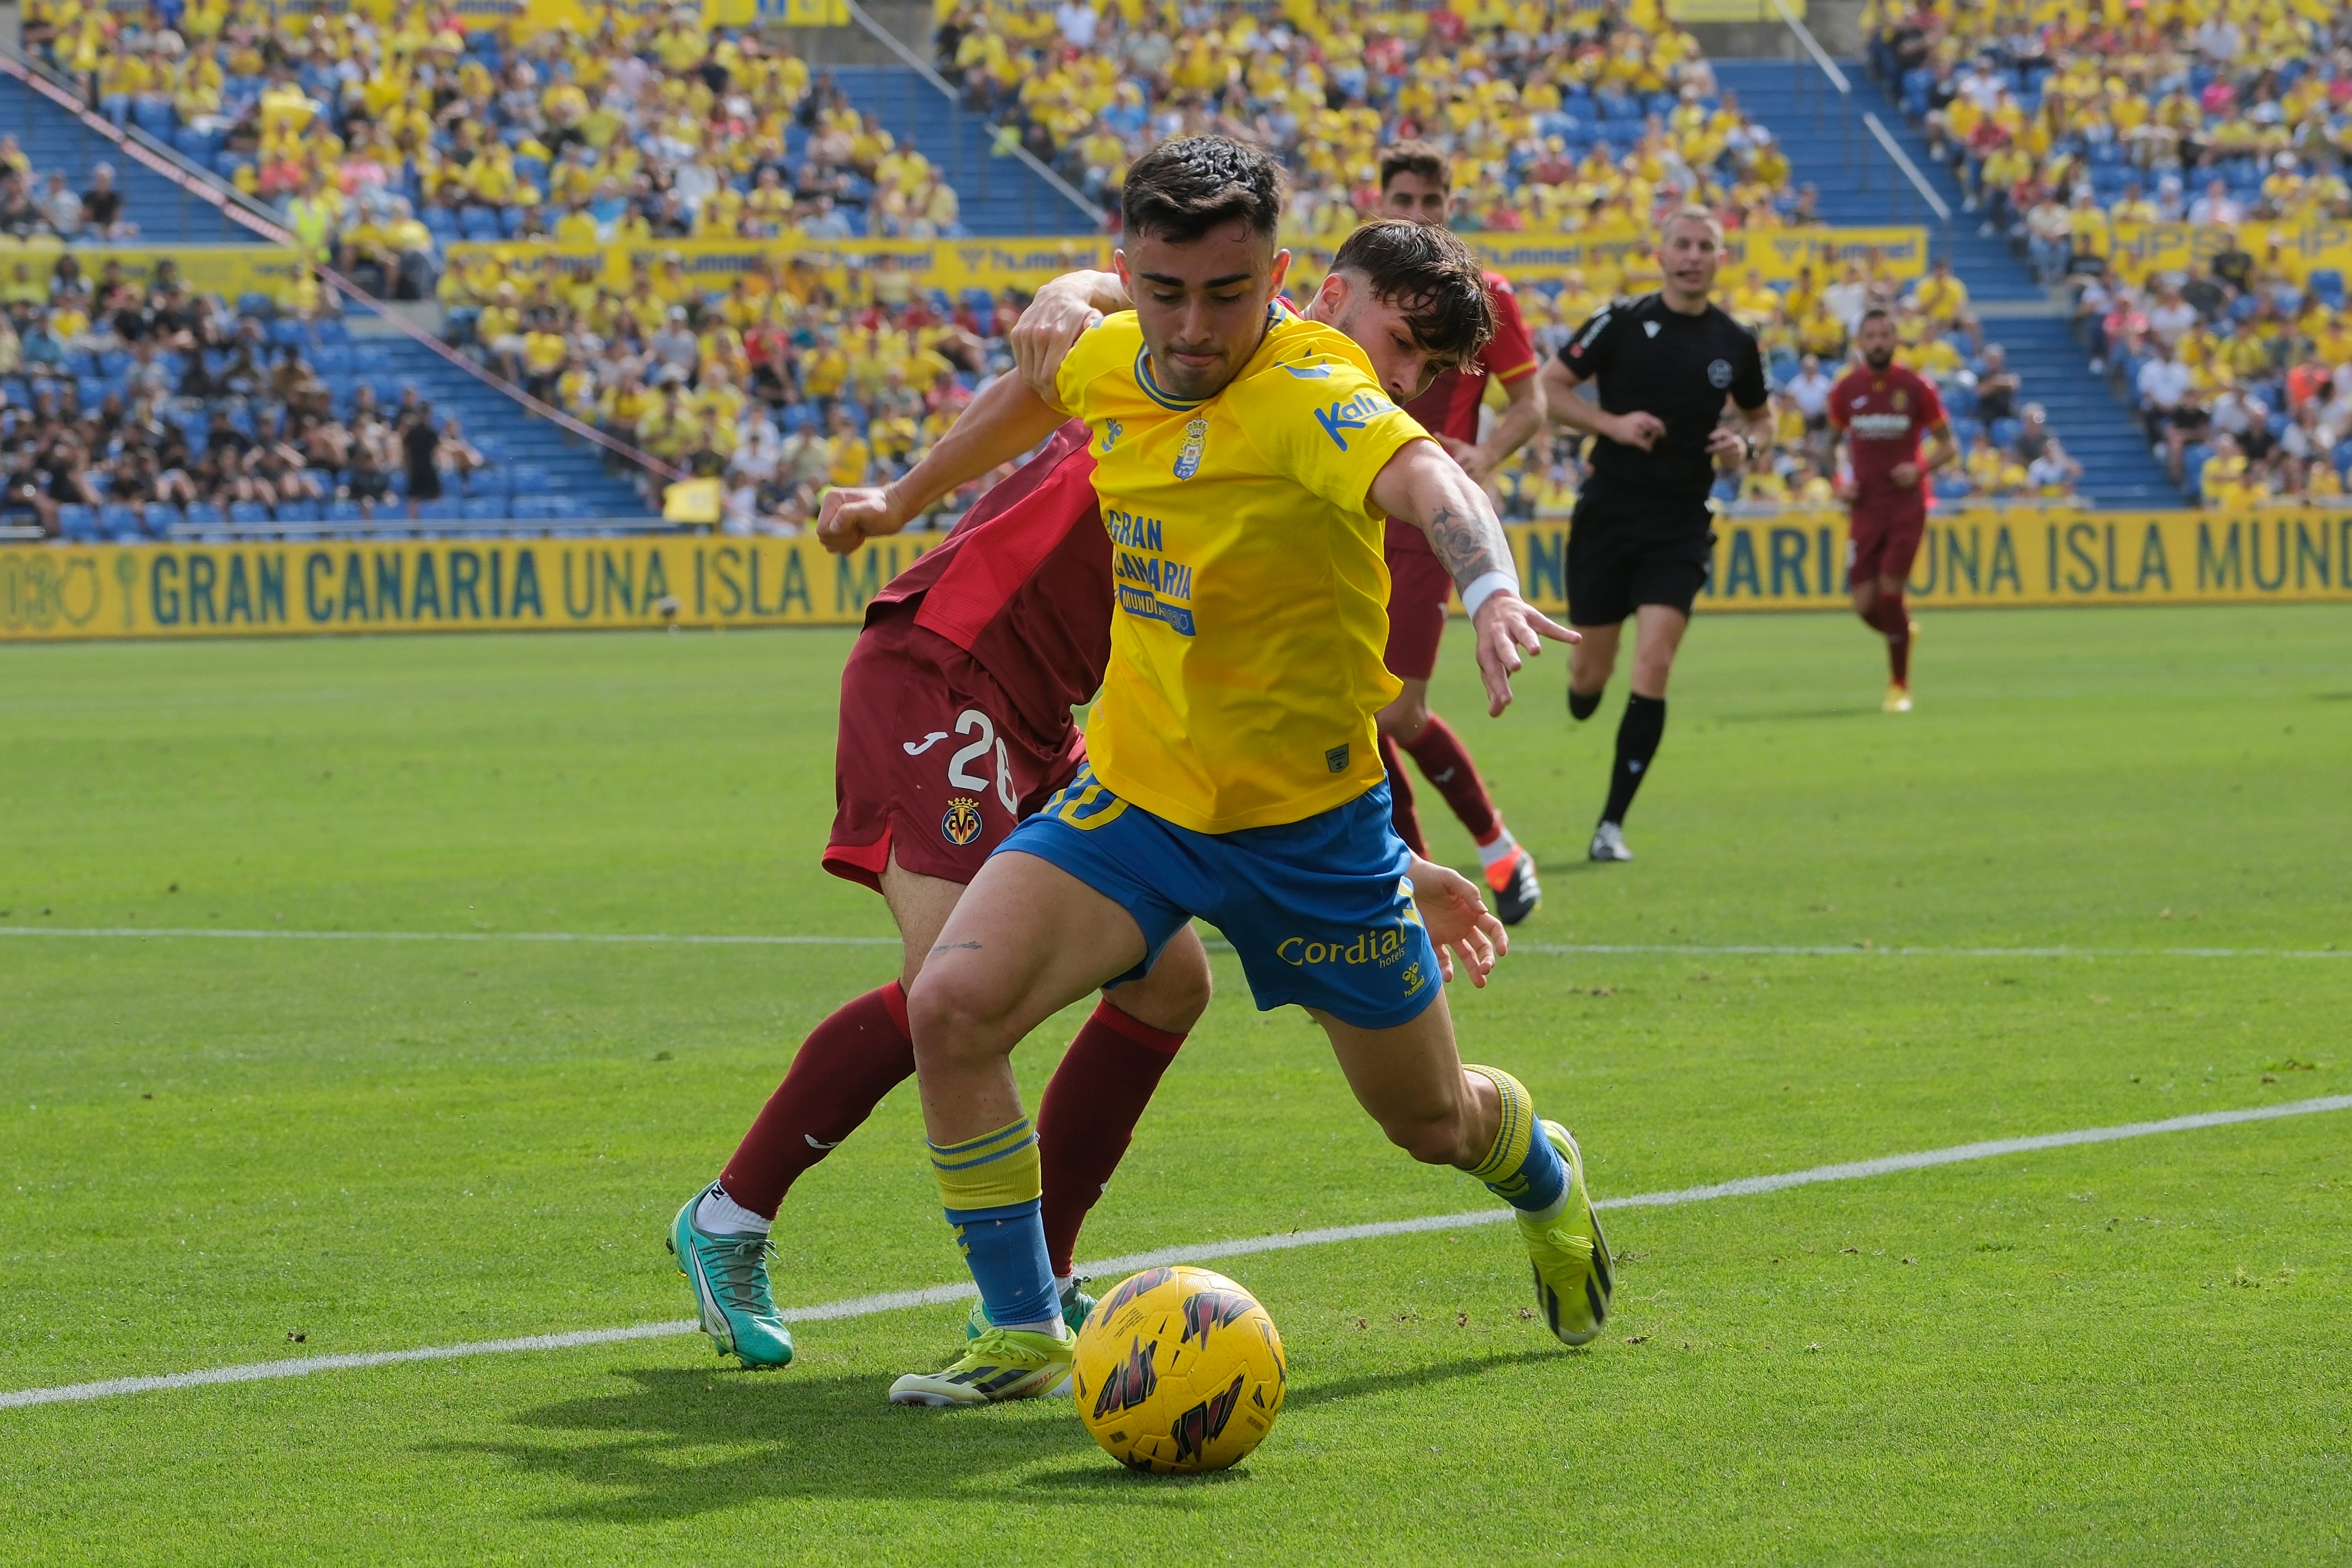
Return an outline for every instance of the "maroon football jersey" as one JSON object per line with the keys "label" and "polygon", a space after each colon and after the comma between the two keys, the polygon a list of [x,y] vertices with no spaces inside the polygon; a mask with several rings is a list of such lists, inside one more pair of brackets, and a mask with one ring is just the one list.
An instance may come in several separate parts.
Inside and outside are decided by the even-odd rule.
{"label": "maroon football jersey", "polygon": [[1097,510],[1087,428],[1076,419],[1060,428],[1038,455],[983,496],[947,538],[886,585],[874,605],[919,601],[915,623],[965,649],[995,679],[1036,741],[1048,742],[1066,731],[1072,707],[1090,700],[1100,686],[1108,658],[1113,600],[1111,548]]}
{"label": "maroon football jersey", "polygon": [[1935,386],[1924,378],[1897,363],[1880,373],[1863,365],[1848,372],[1834,384],[1826,411],[1832,426],[1846,435],[1856,495],[1855,510],[1892,508],[1902,511],[1925,505],[1926,483],[1899,488],[1889,476],[1895,465],[1919,461],[1922,434],[1944,424],[1947,418]]}
{"label": "maroon football jersey", "polygon": [[[1470,444],[1477,441],[1482,399],[1490,375],[1509,385],[1537,373],[1540,363],[1522,321],[1511,284],[1498,273],[1485,274],[1490,305],[1496,319],[1496,333],[1473,365],[1444,371],[1427,391],[1406,405],[1406,411],[1429,433]],[[1391,521],[1386,527],[1384,547],[1387,551],[1415,550],[1429,553],[1426,537],[1418,528]]]}

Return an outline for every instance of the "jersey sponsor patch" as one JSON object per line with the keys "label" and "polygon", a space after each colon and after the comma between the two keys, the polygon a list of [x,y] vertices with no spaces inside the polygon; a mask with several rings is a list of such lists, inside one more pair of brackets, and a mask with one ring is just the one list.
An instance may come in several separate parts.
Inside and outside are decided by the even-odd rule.
{"label": "jersey sponsor patch", "polygon": [[1383,395],[1367,389],[1349,399],[1315,411],[1315,417],[1325,434],[1344,452],[1349,448],[1344,432],[1366,429],[1374,416],[1392,409],[1394,405]]}

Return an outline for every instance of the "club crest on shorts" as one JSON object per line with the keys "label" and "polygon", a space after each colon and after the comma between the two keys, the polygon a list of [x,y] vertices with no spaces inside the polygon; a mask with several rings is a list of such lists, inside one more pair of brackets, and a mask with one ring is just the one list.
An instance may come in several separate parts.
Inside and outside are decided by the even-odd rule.
{"label": "club crest on shorts", "polygon": [[1198,473],[1203,455],[1208,425],[1205,418],[1195,416],[1185,425],[1186,440],[1173,469],[1175,477],[1181,479],[1189,479]]}
{"label": "club crest on shorts", "polygon": [[1733,367],[1727,360],[1717,359],[1711,362],[1707,368],[1707,377],[1711,385],[1718,390],[1728,389],[1734,377]]}
{"label": "club crest on shorts", "polygon": [[940,831],[948,842],[958,847],[969,846],[980,836],[983,824],[978,801],[974,797],[959,795],[950,798],[940,823]]}

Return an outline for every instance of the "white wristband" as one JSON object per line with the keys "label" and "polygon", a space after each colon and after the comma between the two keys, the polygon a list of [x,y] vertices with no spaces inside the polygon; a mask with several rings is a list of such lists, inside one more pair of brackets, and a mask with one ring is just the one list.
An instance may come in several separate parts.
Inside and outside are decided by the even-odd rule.
{"label": "white wristband", "polygon": [[1520,590],[1519,581],[1514,574],[1497,570],[1483,574],[1461,590],[1466,614],[1475,617],[1483,604],[1496,593],[1507,591],[1517,595]]}

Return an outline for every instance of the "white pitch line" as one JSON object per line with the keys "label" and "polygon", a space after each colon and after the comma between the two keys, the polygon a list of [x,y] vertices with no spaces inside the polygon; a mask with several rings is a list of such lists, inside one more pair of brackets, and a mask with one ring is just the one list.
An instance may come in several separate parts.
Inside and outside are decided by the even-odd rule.
{"label": "white pitch line", "polygon": [[[900,946],[898,937],[766,934],[343,931],[215,928],[41,927],[0,925],[0,937],[331,942],[422,942],[708,946]],[[1659,955],[1667,956],[1899,957],[2019,959],[2056,958],[2256,958],[2301,960],[2352,958],[2352,949],[2305,950],[2211,947],[1953,946],[1835,944],[1518,943],[1510,950],[1516,953],[1562,956]],[[1209,945],[1229,951],[1229,944],[1213,941]]]}
{"label": "white pitch line", "polygon": [[[1602,1209],[1673,1206],[2071,1146],[2351,1110],[2351,1094],[2126,1124],[1996,1140],[1683,1188],[1601,1199],[1594,1206]],[[298,1377],[316,1373],[517,1352],[555,1350],[689,1334],[699,1331],[694,1321],[677,1321],[405,1350],[299,1358],[177,1373],[126,1378],[0,1393],[0,1409],[93,1400],[131,1394]],[[1353,1241],[1474,1227],[1503,1222],[1512,1211],[1496,1209],[1325,1228],[1136,1253],[1079,1265],[1078,1273],[1092,1277],[1119,1277],[1153,1265],[1202,1262]],[[971,1300],[977,1292],[970,1281],[914,1290],[883,1293],[784,1310],[778,1314],[788,1322],[835,1321]]]}

